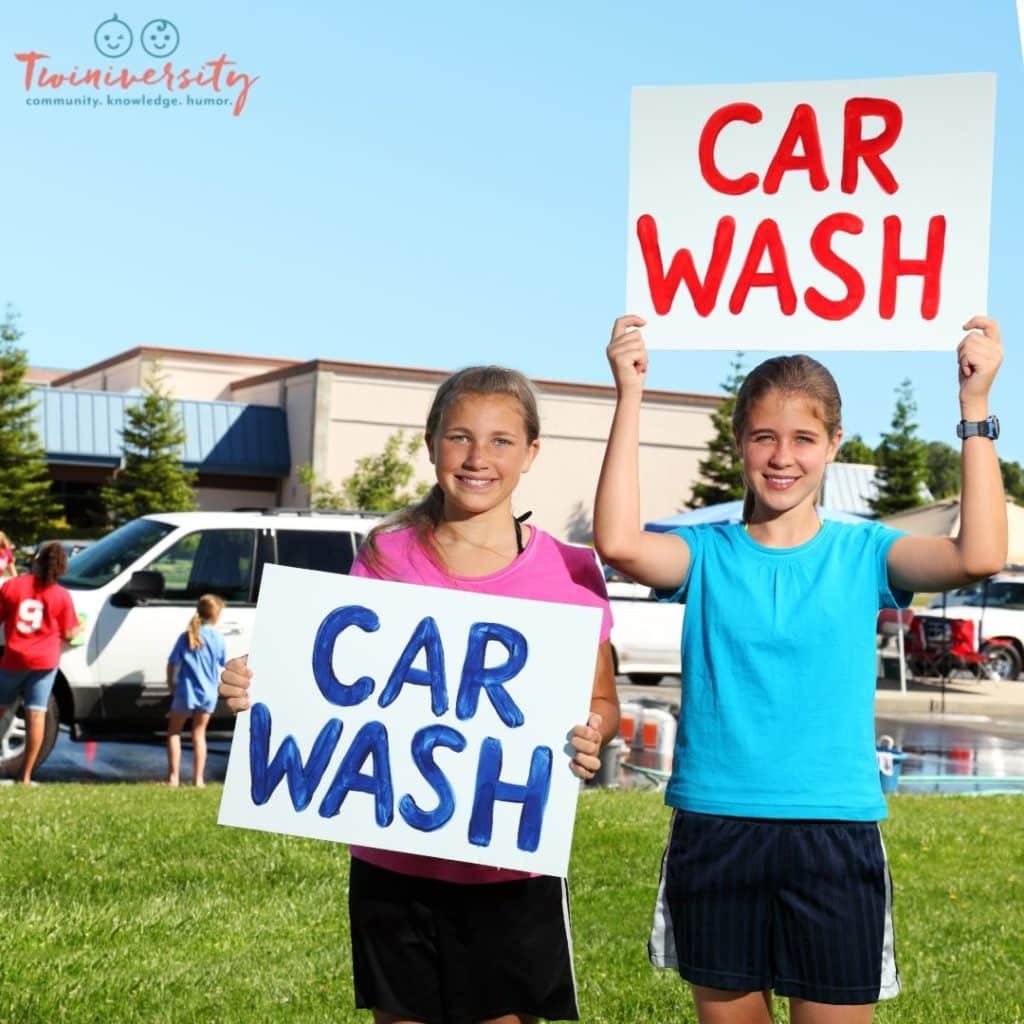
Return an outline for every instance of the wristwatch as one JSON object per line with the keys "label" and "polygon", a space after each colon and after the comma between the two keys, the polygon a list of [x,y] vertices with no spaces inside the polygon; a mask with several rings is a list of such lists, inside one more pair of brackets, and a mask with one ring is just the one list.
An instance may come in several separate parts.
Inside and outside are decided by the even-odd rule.
{"label": "wristwatch", "polygon": [[991,440],[998,439],[1000,432],[1000,425],[996,416],[992,415],[986,419],[979,421],[970,421],[962,420],[957,424],[956,431],[957,437],[961,439],[977,436],[985,437]]}

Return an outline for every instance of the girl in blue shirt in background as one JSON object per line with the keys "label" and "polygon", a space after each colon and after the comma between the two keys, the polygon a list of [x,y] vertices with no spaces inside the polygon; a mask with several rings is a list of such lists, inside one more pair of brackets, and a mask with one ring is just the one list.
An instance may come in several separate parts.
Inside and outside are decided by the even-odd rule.
{"label": "girl in blue shirt in background", "polygon": [[185,724],[191,718],[191,730],[194,760],[194,782],[197,787],[203,787],[206,756],[206,729],[218,698],[217,689],[220,672],[226,661],[226,646],[223,636],[214,628],[226,603],[218,595],[206,594],[199,598],[196,611],[189,623],[187,630],[180,635],[168,659],[167,686],[173,693],[168,728],[168,786],[177,787],[180,781],[181,735]]}
{"label": "girl in blue shirt in background", "polygon": [[886,816],[874,752],[875,626],[879,606],[908,604],[913,590],[942,591],[985,577],[1003,568],[1007,549],[1006,508],[987,397],[1002,357],[998,326],[985,317],[971,319],[957,350],[962,447],[961,527],[957,538],[912,538],[873,522],[851,524],[819,519],[816,505],[826,469],[841,443],[841,403],[834,379],[821,364],[805,355],[769,358],[747,376],[737,396],[732,426],[747,485],[743,521],[651,534],[641,529],[638,462],[639,416],[648,360],[638,316],[617,319],[608,348],[618,399],[594,507],[594,542],[605,563],[687,605],[682,638],[682,707],[667,802],[673,810],[649,949],[652,963],[674,968],[690,983],[700,1024],[771,1024],[772,992],[789,998],[791,1024],[867,1024],[877,1001],[899,992],[891,914],[891,882],[877,820]]}

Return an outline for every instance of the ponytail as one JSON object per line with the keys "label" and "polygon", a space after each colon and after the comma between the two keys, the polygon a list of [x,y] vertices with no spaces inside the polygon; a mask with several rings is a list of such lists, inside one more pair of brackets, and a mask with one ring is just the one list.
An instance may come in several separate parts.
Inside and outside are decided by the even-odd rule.
{"label": "ponytail", "polygon": [[201,629],[202,625],[215,621],[225,606],[225,602],[219,595],[211,594],[205,594],[198,599],[196,611],[191,618],[186,631],[190,650],[195,651],[202,647]]}

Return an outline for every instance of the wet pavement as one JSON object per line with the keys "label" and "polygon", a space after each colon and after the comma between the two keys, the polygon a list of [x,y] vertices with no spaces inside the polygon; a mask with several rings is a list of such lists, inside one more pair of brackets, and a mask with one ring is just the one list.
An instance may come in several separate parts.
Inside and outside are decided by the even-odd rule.
{"label": "wet pavement", "polygon": [[[162,737],[146,742],[119,742],[104,740],[80,742],[72,741],[65,730],[61,729],[58,739],[49,757],[33,776],[38,782],[156,782],[165,780],[167,775],[166,743]],[[207,764],[205,776],[207,782],[223,781],[226,770],[230,739],[212,738],[208,740]],[[181,775],[184,785],[192,780],[192,755],[191,744],[186,733],[182,747]]]}
{"label": "wet pavement", "polygon": [[[1007,715],[1001,704],[935,714],[918,703],[895,704],[878,702],[875,735],[888,735],[906,756],[899,761],[901,792],[1024,792],[1024,706]],[[74,743],[63,728],[52,753],[34,775],[39,782],[159,782],[166,778],[166,747],[162,736],[141,742],[90,741]],[[679,697],[678,678],[668,677],[661,686],[634,687],[624,683],[619,687],[620,698],[677,710]],[[209,738],[206,778],[210,783],[224,780],[231,738],[220,735]],[[660,773],[670,769],[670,757],[634,755],[633,760]],[[191,780],[192,760],[191,743],[186,733],[183,744],[182,779]],[[1024,681],[1012,685],[1015,701],[1024,696]],[[976,713],[988,709],[994,714]]]}

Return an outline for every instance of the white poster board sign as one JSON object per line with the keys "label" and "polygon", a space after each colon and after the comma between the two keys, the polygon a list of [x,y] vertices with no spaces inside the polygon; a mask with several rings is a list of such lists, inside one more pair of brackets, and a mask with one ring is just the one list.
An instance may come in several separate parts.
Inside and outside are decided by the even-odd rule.
{"label": "white poster board sign", "polygon": [[808,350],[953,349],[963,335],[962,324],[973,315],[986,313],[995,93],[995,75],[979,73],[890,79],[739,85],[635,88],[632,95],[627,290],[627,311],[646,317],[645,337],[651,348]]}
{"label": "white poster board sign", "polygon": [[252,708],[237,717],[219,816],[220,823],[547,874],[565,876],[568,865],[579,784],[569,767],[568,736],[573,726],[587,721],[600,631],[600,610],[269,566],[264,571],[249,660],[253,673]]}

